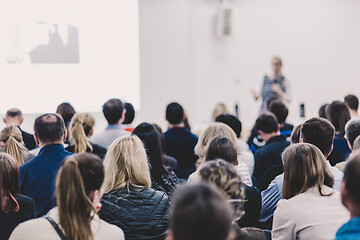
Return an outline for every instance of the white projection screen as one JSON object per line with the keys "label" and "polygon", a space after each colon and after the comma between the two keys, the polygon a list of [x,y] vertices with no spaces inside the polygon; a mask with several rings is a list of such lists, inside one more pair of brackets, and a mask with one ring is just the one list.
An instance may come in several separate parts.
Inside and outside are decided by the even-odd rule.
{"label": "white projection screen", "polygon": [[110,98],[118,98],[132,103],[136,108],[140,108],[139,66],[138,0],[0,0],[0,77],[1,81],[0,106],[0,112],[4,113],[8,108],[18,107],[25,113],[53,112],[58,104],[64,101],[70,102],[78,112],[99,112],[103,103]]}

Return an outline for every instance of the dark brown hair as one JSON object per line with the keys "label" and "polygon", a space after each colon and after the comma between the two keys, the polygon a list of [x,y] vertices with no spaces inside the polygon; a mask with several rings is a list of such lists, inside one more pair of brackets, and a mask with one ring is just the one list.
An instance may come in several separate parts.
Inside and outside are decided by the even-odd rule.
{"label": "dark brown hair", "polygon": [[8,154],[4,153],[0,153],[0,194],[1,192],[0,199],[0,212],[6,213],[13,212],[17,212],[19,209],[19,205],[14,196],[14,194],[19,193],[19,170],[17,165],[13,157]]}

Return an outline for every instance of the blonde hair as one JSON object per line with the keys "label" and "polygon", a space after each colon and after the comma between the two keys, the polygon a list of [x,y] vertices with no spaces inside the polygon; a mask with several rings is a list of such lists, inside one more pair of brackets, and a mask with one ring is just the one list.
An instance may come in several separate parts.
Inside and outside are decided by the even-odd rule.
{"label": "blonde hair", "polygon": [[215,122],[216,117],[222,114],[228,114],[230,113],[228,109],[224,103],[217,103],[214,108],[213,110],[212,117],[212,122]]}
{"label": "blonde hair", "polygon": [[215,122],[217,123],[211,123],[207,129],[201,134],[198,142],[196,146],[195,147],[195,153],[201,158],[199,159],[204,158],[206,154],[207,148],[213,137],[220,136],[224,136],[228,138],[233,144],[235,149],[236,149],[238,156],[241,152],[241,149],[239,144],[237,140],[236,134],[234,132],[230,127],[223,123]]}
{"label": "blonde hair", "polygon": [[235,168],[235,166],[221,159],[210,161],[204,164],[199,171],[200,179],[210,184],[213,184],[223,192],[226,199],[231,200],[238,200],[236,204],[232,204],[234,208],[237,220],[243,216],[244,212],[242,209],[242,204],[245,198],[245,195],[242,181]]}
{"label": "blonde hair", "polygon": [[63,229],[67,239],[78,240],[93,240],[94,238],[91,228],[91,222],[96,211],[92,201],[89,197],[92,192],[100,189],[104,179],[104,168],[101,160],[96,155],[88,153],[83,153],[79,154],[73,155],[67,158],[58,173],[56,181],[56,189],[57,203],[59,214],[59,223]]}
{"label": "blonde hair", "polygon": [[89,148],[92,152],[92,146],[88,138],[88,135],[90,131],[93,127],[95,123],[95,122],[94,118],[90,115],[85,113],[76,113],[72,118],[70,125],[70,140],[73,145],[74,143],[74,153],[79,153],[86,152],[87,148]]}
{"label": "blonde hair", "polygon": [[136,136],[132,135],[118,138],[111,145],[108,150],[104,161],[105,169],[104,191],[106,192],[125,187],[129,188],[130,186],[143,187],[150,187],[151,183],[149,167],[145,150],[142,141]]}
{"label": "blonde hair", "polygon": [[4,146],[0,150],[10,155],[15,159],[17,166],[21,166],[26,158],[27,153],[27,149],[26,148],[23,144],[23,140],[21,132],[18,128],[18,127],[14,125],[10,125],[2,129],[0,133],[0,141],[4,142]]}
{"label": "blonde hair", "polygon": [[322,192],[322,187],[325,185],[332,188],[334,183],[334,178],[329,168],[326,163],[326,160],[322,152],[314,145],[307,143],[298,143],[289,146],[282,155],[284,167],[283,199],[289,199],[297,195],[305,192],[312,187],[317,187],[319,192],[323,196],[328,196],[333,193],[327,195]]}

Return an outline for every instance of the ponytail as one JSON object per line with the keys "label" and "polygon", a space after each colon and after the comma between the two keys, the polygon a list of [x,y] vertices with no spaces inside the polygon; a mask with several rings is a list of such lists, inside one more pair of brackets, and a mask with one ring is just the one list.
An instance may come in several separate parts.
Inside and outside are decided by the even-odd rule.
{"label": "ponytail", "polygon": [[87,135],[94,125],[94,120],[90,115],[86,114],[75,114],[72,120],[71,125],[71,140],[75,146],[74,153],[81,153],[86,152],[88,147],[92,152],[92,145],[91,145]]}
{"label": "ponytail", "polygon": [[12,125],[6,127],[1,131],[0,136],[0,140],[4,142],[5,144],[2,149],[2,151],[12,156],[14,159],[18,167],[25,163],[24,162],[24,161],[26,157],[27,151],[22,142],[23,141],[22,137],[21,132],[16,126]]}
{"label": "ponytail", "polygon": [[91,201],[87,195],[86,192],[82,175],[79,169],[78,163],[74,157],[70,157],[65,162],[59,172],[57,177],[56,186],[57,203],[59,214],[60,224],[65,233],[67,239],[78,240],[93,240],[94,238],[91,228],[91,222],[93,214],[96,212]]}

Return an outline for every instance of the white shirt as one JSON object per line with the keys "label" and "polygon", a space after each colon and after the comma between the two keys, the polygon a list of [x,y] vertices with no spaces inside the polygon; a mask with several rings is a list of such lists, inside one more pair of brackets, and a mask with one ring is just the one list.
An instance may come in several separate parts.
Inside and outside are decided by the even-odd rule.
{"label": "white shirt", "polygon": [[[47,219],[41,217],[39,218],[30,220],[22,223],[18,225],[12,233],[9,239],[12,240],[55,240],[61,239],[54,228]],[[101,240],[103,239],[110,240],[114,239],[123,240],[125,239],[123,231],[118,227],[114,225],[108,223],[102,220],[96,214],[91,222],[91,227],[95,240]],[[47,215],[51,217],[59,225],[59,219],[58,208],[56,207],[49,211]]]}

